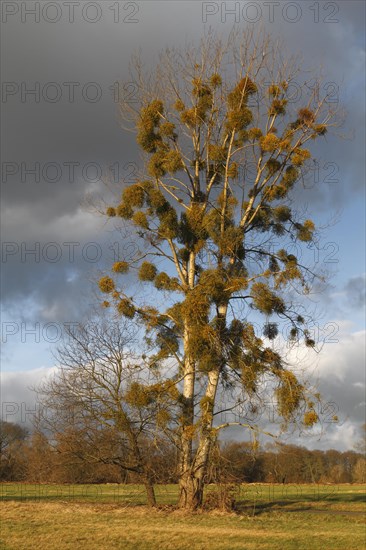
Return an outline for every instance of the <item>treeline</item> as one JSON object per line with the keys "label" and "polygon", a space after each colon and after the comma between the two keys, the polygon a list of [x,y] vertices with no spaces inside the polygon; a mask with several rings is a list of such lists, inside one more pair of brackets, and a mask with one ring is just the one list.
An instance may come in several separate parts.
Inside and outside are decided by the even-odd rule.
{"label": "treeline", "polygon": [[[215,445],[211,453],[207,482],[228,482],[305,483],[366,483],[366,459],[363,453],[352,451],[340,452],[336,450],[309,450],[304,447],[282,444],[267,444],[264,448],[254,449],[250,443],[228,441]],[[0,421],[0,480],[45,483],[135,483],[140,480],[136,472],[123,469],[112,461],[105,462],[91,452],[87,434],[75,433],[73,438],[69,433],[53,442],[40,432],[29,433],[25,428],[13,423]],[[149,467],[154,483],[176,483],[178,479],[178,453],[174,446],[160,442],[155,446],[147,441],[144,449],[145,460]],[[114,442],[108,439],[107,434],[100,432],[99,448],[108,450],[107,456],[111,456]]]}

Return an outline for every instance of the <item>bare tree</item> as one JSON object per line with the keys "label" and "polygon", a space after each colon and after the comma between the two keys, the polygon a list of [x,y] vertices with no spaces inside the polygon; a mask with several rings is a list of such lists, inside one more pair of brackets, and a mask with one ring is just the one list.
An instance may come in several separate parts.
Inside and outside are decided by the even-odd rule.
{"label": "bare tree", "polygon": [[24,443],[29,434],[27,429],[17,424],[0,420],[0,480],[12,480],[21,479],[25,471],[25,466],[23,458]]}
{"label": "bare tree", "polygon": [[41,405],[38,423],[40,428],[47,433],[56,450],[85,461],[116,465],[124,472],[133,472],[145,486],[149,505],[154,507],[156,503],[153,485],[154,481],[154,471],[151,457],[160,440],[164,437],[161,427],[169,421],[169,388],[159,382],[158,378],[148,371],[144,362],[134,351],[136,340],[136,327],[125,321],[121,323],[96,321],[69,331],[56,355],[59,365],[57,373],[37,389]]}

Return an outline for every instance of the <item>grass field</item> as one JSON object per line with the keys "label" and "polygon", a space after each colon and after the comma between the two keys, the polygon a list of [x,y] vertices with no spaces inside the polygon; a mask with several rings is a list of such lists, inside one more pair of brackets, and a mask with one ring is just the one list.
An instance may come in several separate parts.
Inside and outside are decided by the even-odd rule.
{"label": "grass field", "polygon": [[145,550],[150,549],[202,549],[233,550],[238,549],[361,550],[366,547],[365,516],[365,485],[273,485],[257,484],[242,486],[237,489],[238,512],[234,513],[208,512],[189,514],[174,509],[171,505],[176,500],[177,487],[173,485],[157,487],[158,510],[150,511],[144,505],[145,499],[143,488],[138,486],[98,485],[46,485],[2,484],[0,496],[1,539],[0,550],[27,550],[39,548],[43,550],[86,549],[90,550],[107,549]]}

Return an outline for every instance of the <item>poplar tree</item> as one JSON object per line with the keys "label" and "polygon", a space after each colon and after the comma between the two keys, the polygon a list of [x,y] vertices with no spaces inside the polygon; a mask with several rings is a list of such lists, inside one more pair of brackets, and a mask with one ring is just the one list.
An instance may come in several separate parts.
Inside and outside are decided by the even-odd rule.
{"label": "poplar tree", "polygon": [[[307,326],[301,296],[308,293],[316,275],[280,242],[309,245],[314,239],[316,229],[312,219],[303,219],[295,207],[296,187],[301,184],[312,161],[313,147],[336,122],[337,106],[328,101],[320,86],[300,87],[303,93],[297,98],[301,72],[295,58],[285,58],[282,46],[268,37],[247,30],[243,33],[234,31],[225,42],[213,33],[208,33],[198,47],[165,50],[155,68],[147,73],[138,57],[134,59],[133,74],[139,93],[139,104],[122,100],[120,107],[125,127],[135,131],[142,158],[141,179],[123,189],[120,200],[106,208],[106,215],[131,229],[140,252],[128,260],[121,258],[113,265],[111,274],[102,277],[99,282],[100,291],[108,295],[103,306],[114,307],[121,316],[135,319],[145,327],[150,342],[156,346],[156,352],[149,357],[151,369],[158,369],[175,386],[178,415],[174,433],[180,456],[180,506],[191,510],[201,506],[210,450],[220,429],[229,424],[217,425],[220,403],[226,392],[233,405],[255,399],[266,380],[279,414],[286,424],[302,410],[304,426],[311,426],[319,420],[313,402],[309,397],[306,388],[280,351],[273,345],[281,322],[289,324],[288,338],[313,347],[315,343]],[[130,296],[131,277],[136,277],[145,291]],[[255,324],[261,315],[264,319],[265,330],[260,334]],[[252,178],[242,168],[251,165]]]}

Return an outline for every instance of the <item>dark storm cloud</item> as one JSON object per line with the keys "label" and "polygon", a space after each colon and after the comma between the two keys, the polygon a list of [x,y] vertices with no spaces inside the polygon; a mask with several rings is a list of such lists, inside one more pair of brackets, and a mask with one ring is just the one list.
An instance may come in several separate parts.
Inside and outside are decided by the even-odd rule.
{"label": "dark storm cloud", "polygon": [[[364,312],[366,300],[366,282],[365,275],[350,277],[340,289],[336,289],[332,283],[332,279],[330,277],[328,286],[322,292],[317,295],[317,303],[320,311],[323,316],[325,311],[329,312],[327,318],[329,319],[330,312],[335,323],[339,323],[339,320],[343,320],[352,319],[356,326],[358,321],[363,328],[364,324]],[[323,324],[327,322],[323,320]]]}
{"label": "dark storm cloud", "polygon": [[[160,50],[169,45],[184,45],[186,40],[198,40],[203,31],[202,2],[137,2],[138,13],[130,17],[137,22],[128,22],[129,12],[121,2],[118,23],[114,23],[115,13],[109,8],[117,3],[101,2],[102,18],[92,25],[80,17],[81,6],[76,10],[74,23],[69,23],[64,12],[59,22],[51,24],[42,15],[39,23],[33,23],[31,17],[23,24],[19,15],[9,16],[3,26],[2,78],[7,95],[3,101],[2,133],[2,176],[1,189],[3,205],[2,240],[20,247],[20,253],[6,258],[3,292],[6,307],[30,298],[38,305],[37,315],[67,315],[67,311],[80,308],[78,299],[89,283],[93,269],[101,266],[93,265],[79,254],[71,266],[65,253],[57,264],[41,259],[39,263],[29,256],[21,262],[21,245],[30,247],[56,241],[65,251],[64,242],[97,242],[104,246],[105,240],[112,239],[99,218],[82,210],[80,206],[89,191],[96,197],[104,188],[94,181],[93,163],[100,168],[103,179],[108,176],[108,167],[118,165],[121,179],[127,183],[130,162],[139,162],[133,135],[121,131],[111,88],[116,81],[129,83],[128,64],[132,52],[140,48],[147,67],[151,66]],[[355,139],[341,141],[327,138],[319,150],[319,183],[298,192],[298,200],[320,210],[340,205],[360,190],[363,184],[362,139],[360,124],[364,106],[362,84],[364,54],[362,24],[364,7],[362,2],[339,2],[338,22],[324,23],[325,16],[329,15],[320,2],[320,23],[314,23],[315,14],[302,4],[302,16],[297,23],[290,23],[277,8],[271,23],[262,4],[262,17],[258,24],[262,24],[276,36],[281,35],[290,53],[303,53],[305,67],[316,69],[323,65],[327,80],[340,86],[340,99],[346,103],[348,111],[347,127],[355,130]],[[222,17],[222,3],[213,2],[213,12],[219,7],[219,12],[208,17],[206,26],[211,25],[220,33],[227,33],[234,22],[233,16]],[[40,102],[24,91],[36,87],[40,88]],[[336,163],[336,181],[332,181],[332,168],[325,163]],[[244,26],[249,24],[241,12],[237,25]],[[61,97],[56,101],[49,100],[61,90]],[[71,163],[75,172],[70,176]]]}

